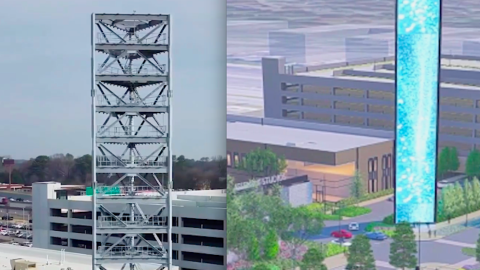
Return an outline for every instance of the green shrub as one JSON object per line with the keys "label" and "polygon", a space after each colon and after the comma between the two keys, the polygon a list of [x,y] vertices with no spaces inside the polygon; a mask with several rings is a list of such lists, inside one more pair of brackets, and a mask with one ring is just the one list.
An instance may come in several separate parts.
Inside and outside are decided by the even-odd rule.
{"label": "green shrub", "polygon": [[349,248],[338,244],[332,243],[327,243],[325,246],[326,250],[325,251],[325,257],[329,257],[344,253]]}
{"label": "green shrub", "polygon": [[394,215],[392,214],[387,216],[383,219],[382,223],[383,222],[385,224],[395,225],[394,224]]}
{"label": "green shrub", "polygon": [[357,203],[366,201],[378,198],[389,195],[393,194],[394,190],[395,189],[386,189],[388,190],[383,190],[375,193],[371,193],[365,194],[360,198],[359,199],[353,198],[348,198],[341,201],[342,204],[347,205],[353,205]]}
{"label": "green shrub", "polygon": [[383,233],[387,236],[387,237],[392,238],[393,234],[394,236],[395,230],[396,229],[391,228],[393,229],[387,229],[389,230],[384,229],[379,231]]}
{"label": "green shrub", "polygon": [[310,210],[308,211],[321,212],[322,214],[322,216],[324,220],[338,220],[342,219],[342,217],[338,215],[325,214],[324,212],[325,208],[325,204],[321,203],[312,203],[312,204],[304,206],[301,207],[304,207],[306,209]]}
{"label": "green shrub", "polygon": [[367,214],[371,212],[371,209],[366,207],[352,206],[348,206],[335,211],[334,210],[334,214],[347,217],[356,217],[358,216]]}

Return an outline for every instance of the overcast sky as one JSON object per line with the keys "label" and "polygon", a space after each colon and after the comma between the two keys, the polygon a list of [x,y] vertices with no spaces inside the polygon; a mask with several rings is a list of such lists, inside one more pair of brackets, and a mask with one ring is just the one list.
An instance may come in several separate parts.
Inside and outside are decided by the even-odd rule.
{"label": "overcast sky", "polygon": [[226,20],[224,0],[95,0],[19,0],[15,1],[0,1],[0,149],[0,155],[8,154],[15,158],[28,158],[43,154],[68,153],[78,156],[91,152],[90,77],[90,13],[163,13],[172,15],[173,39],[172,43],[174,104],[174,154],[195,158],[225,154],[226,104],[225,62],[226,54],[225,30]]}

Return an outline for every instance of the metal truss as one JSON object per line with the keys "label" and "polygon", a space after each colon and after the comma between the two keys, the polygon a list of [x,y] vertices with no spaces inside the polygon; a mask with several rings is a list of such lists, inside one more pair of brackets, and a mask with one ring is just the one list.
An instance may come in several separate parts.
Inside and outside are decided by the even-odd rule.
{"label": "metal truss", "polygon": [[[171,238],[172,217],[171,212],[171,192],[172,187],[171,123],[170,60],[169,52],[170,42],[170,15],[114,14],[92,14],[92,126],[93,186],[95,191],[93,195],[93,251],[92,269],[108,270],[111,264],[123,264],[121,269],[142,270],[142,264],[157,264],[159,269],[171,269],[172,263]],[[165,247],[160,236],[166,236],[169,246]],[[104,179],[102,183],[96,179]],[[148,207],[148,214],[144,209]]]}

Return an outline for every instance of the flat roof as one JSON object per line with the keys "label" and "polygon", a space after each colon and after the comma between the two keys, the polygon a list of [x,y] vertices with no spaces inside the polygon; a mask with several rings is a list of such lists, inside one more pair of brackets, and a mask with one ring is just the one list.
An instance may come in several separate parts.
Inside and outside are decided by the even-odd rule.
{"label": "flat roof", "polygon": [[288,146],[301,149],[331,152],[338,152],[342,151],[389,141],[389,139],[373,137],[346,134],[329,132],[303,129],[268,125],[238,122],[227,122],[227,139],[241,141],[280,146]]}

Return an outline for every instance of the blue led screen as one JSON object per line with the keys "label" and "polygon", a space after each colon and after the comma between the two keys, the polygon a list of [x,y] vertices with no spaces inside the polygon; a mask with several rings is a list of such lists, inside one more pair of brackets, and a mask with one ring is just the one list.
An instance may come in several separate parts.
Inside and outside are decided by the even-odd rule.
{"label": "blue led screen", "polygon": [[438,119],[438,102],[439,58],[441,27],[441,2],[437,0],[397,0],[396,67],[396,87],[395,174],[395,222],[405,221],[411,223],[435,223],[436,197],[436,174]]}

